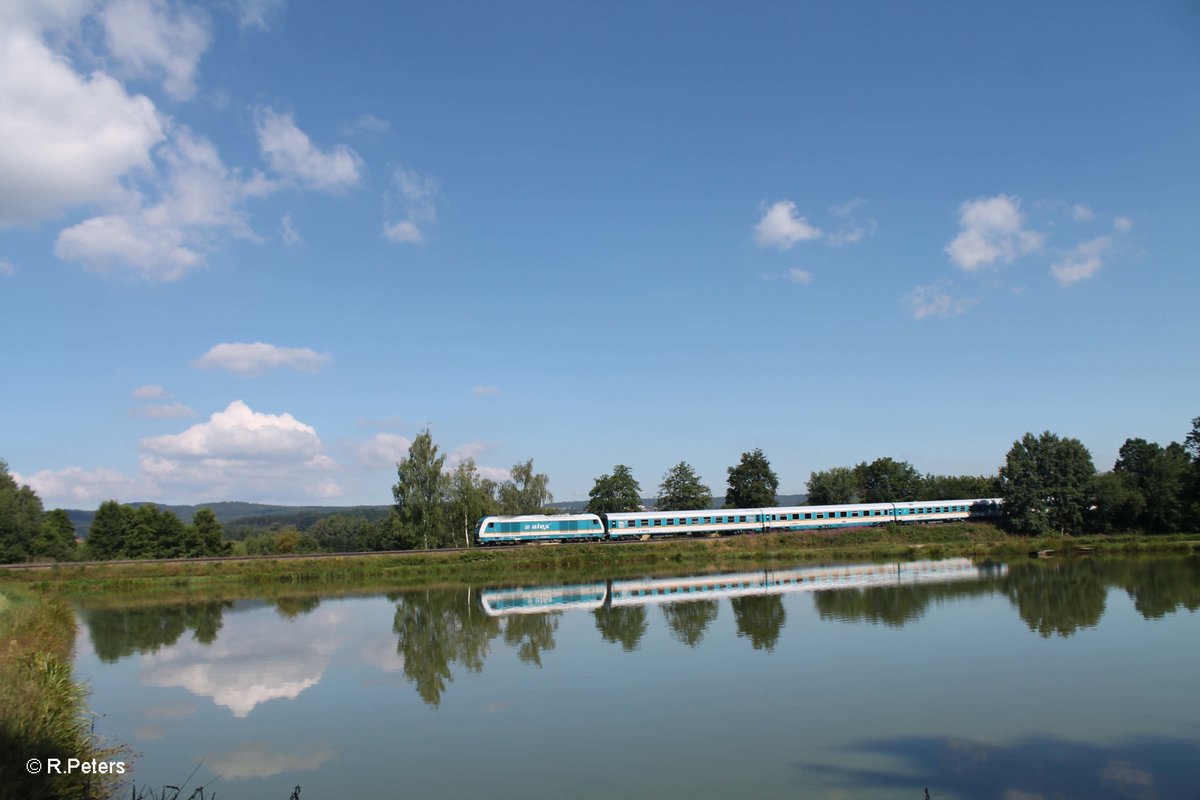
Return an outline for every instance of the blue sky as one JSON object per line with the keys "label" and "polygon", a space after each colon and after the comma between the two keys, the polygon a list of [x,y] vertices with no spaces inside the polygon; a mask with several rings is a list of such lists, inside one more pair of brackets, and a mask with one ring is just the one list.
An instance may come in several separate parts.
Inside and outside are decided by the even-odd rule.
{"label": "blue sky", "polygon": [[453,461],[470,455],[492,477],[531,456],[559,499],[584,499],[595,477],[625,462],[650,495],[669,466],[687,459],[719,495],[742,451],[763,447],[787,492],[801,492],[811,471],[888,455],[928,473],[992,473],[1020,434],[1047,430],[1080,438],[1106,470],[1126,436],[1178,441],[1200,409],[1196,186],[1200,185],[1200,8],[1191,3],[860,3],[350,3],[244,0],[197,4],[159,0],[15,0],[0,10],[0,311],[5,327],[0,457],[51,506],[94,507],[101,499],[387,504],[396,461],[425,424]]}

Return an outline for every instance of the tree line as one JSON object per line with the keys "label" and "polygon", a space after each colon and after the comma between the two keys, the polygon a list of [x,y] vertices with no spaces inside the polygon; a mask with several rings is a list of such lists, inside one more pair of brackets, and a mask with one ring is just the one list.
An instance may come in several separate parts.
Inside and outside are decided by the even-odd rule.
{"label": "tree line", "polygon": [[[398,463],[391,511],[378,518],[344,513],[293,524],[240,527],[230,539],[210,509],[200,509],[189,524],[149,503],[135,507],[108,500],[99,507],[85,544],[77,544],[72,523],[63,509],[46,510],[31,487],[18,485],[0,459],[0,561],[191,557],[231,554],[268,554],[428,549],[470,545],[476,520],[489,515],[556,513],[547,475],[535,471],[532,459],[513,465],[508,480],[498,481],[483,476],[472,458],[449,467],[428,429],[416,436],[405,457]],[[1196,417],[1183,441],[1162,445],[1139,438],[1127,438],[1111,471],[1097,472],[1090,452],[1079,440],[1047,432],[1037,436],[1029,432],[1014,443],[996,475],[923,475],[910,463],[888,457],[812,472],[807,482],[809,506],[989,497],[1004,499],[1004,525],[1013,532],[1042,535],[1071,533],[1170,532],[1200,529],[1200,417]],[[727,468],[726,508],[775,507],[780,482],[763,450],[744,451],[738,463]],[[657,488],[655,508],[666,511],[710,508],[712,490],[685,460],[665,471]],[[586,508],[590,514],[641,510],[643,489],[627,465],[619,464],[595,479]]]}

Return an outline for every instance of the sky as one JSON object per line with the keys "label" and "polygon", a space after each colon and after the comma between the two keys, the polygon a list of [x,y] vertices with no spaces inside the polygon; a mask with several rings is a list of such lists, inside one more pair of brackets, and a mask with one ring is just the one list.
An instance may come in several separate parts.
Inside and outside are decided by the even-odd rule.
{"label": "sky", "polygon": [[1078,437],[1105,471],[1126,437],[1182,441],[1199,410],[1200,6],[1192,2],[696,3],[553,2],[331,3],[296,0],[3,0],[0,4],[0,321],[3,325],[0,459],[50,507],[93,508],[103,500],[197,503],[225,500],[321,505],[390,504],[396,462],[426,426],[451,465],[469,457],[492,479],[531,457],[558,500],[585,499],[596,477],[624,463],[652,496],[669,466],[687,460],[719,497],[741,453],[762,447],[787,493],[802,493],[811,471],[889,456],[934,474],[992,474],[1025,431]]}

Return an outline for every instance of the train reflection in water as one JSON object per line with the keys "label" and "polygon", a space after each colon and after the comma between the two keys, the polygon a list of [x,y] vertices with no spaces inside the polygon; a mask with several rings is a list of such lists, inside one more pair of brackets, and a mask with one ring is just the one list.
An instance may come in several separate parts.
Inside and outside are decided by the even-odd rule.
{"label": "train reflection in water", "polygon": [[484,611],[491,616],[550,612],[576,609],[593,610],[607,606],[618,607],[655,603],[742,597],[755,595],[880,587],[977,580],[1006,575],[1006,565],[987,562],[978,565],[966,558],[949,559],[873,564],[852,564],[679,577],[620,580],[580,584],[506,588],[483,590],[480,595]]}

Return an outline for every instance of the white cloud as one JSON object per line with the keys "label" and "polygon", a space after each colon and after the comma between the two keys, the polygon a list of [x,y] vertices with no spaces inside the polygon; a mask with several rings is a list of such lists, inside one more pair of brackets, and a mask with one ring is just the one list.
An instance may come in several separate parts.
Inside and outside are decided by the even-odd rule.
{"label": "white cloud", "polygon": [[143,385],[133,390],[132,397],[136,399],[156,399],[166,397],[168,393],[162,385]]}
{"label": "white cloud", "polygon": [[809,272],[805,270],[797,268],[791,268],[785,276],[790,282],[801,284],[810,284],[813,279],[813,275]]}
{"label": "white cloud", "polygon": [[867,237],[875,235],[879,225],[875,219],[868,217],[861,217],[855,212],[866,204],[866,200],[860,197],[856,197],[848,202],[830,207],[830,211],[834,216],[844,220],[840,228],[828,234],[825,239],[827,244],[834,247],[857,243]]}
{"label": "white cloud", "polygon": [[1133,229],[1133,221],[1127,217],[1119,216],[1114,218],[1113,223],[1113,229],[1119,233],[1127,233]]}
{"label": "white cloud", "polygon": [[87,270],[105,275],[127,274],[147,280],[172,281],[203,264],[206,252],[216,247],[225,235],[255,239],[239,206],[247,193],[257,191],[254,181],[243,182],[235,171],[226,168],[213,144],[185,128],[177,128],[159,155],[165,168],[158,180],[159,202],[146,206],[141,197],[124,209],[113,213],[90,218],[59,233],[54,252],[62,260],[80,263]]}
{"label": "white cloud", "polygon": [[302,243],[303,239],[293,225],[291,216],[291,212],[287,212],[281,219],[280,226],[280,232],[281,238],[284,244],[290,247]]}
{"label": "white cloud", "polygon": [[255,412],[241,400],[235,400],[223,411],[214,413],[207,422],[195,424],[181,433],[145,438],[140,444],[143,451],[164,458],[226,461],[243,460],[265,461],[308,460],[321,454],[322,446],[314,428],[297,420],[289,413],[278,415]]}
{"label": "white cloud", "polygon": [[994,197],[966,201],[960,205],[960,225],[963,231],[944,249],[954,263],[964,271],[972,272],[997,261],[1012,262],[1017,257],[1037,250],[1043,242],[1043,234],[1024,229],[1019,198],[1001,194]]}
{"label": "white cloud", "polygon": [[1111,237],[1102,236],[1080,243],[1061,260],[1052,264],[1050,273],[1064,288],[1094,276],[1103,267],[1102,258],[1112,243]]}
{"label": "white cloud", "polygon": [[478,385],[471,388],[471,393],[476,396],[494,396],[500,394],[500,390],[498,387],[490,385]]}
{"label": "white cloud", "polygon": [[435,222],[438,216],[434,202],[438,192],[437,183],[430,177],[398,167],[393,171],[392,190],[384,194],[385,217],[388,215],[386,209],[397,202],[393,197],[399,194],[399,203],[403,208],[404,219],[395,222],[383,221],[383,236],[391,241],[405,243],[421,243],[424,239],[423,228]]}
{"label": "white cloud", "polygon": [[978,303],[978,299],[955,297],[944,284],[933,284],[915,288],[905,296],[904,301],[914,319],[920,320],[929,317],[947,317],[960,315]]}
{"label": "white cloud", "polygon": [[341,134],[346,137],[359,135],[371,138],[381,136],[391,132],[392,128],[390,123],[369,113],[365,113],[345,124],[341,128]]}
{"label": "white cloud", "polygon": [[316,372],[332,359],[328,353],[319,353],[308,348],[296,348],[282,347],[261,342],[248,343],[224,343],[216,345],[193,363],[196,367],[225,369],[238,374],[250,376],[258,375],[272,368],[285,367],[307,372]]}
{"label": "white cloud", "polygon": [[201,9],[169,4],[164,0],[110,0],[99,13],[109,54],[120,71],[127,76],[161,78],[166,92],[175,100],[186,100],[195,93],[195,74],[201,57],[208,46],[211,36],[207,17]]}
{"label": "white cloud", "polygon": [[1079,203],[1073,205],[1070,210],[1071,215],[1073,220],[1077,222],[1085,222],[1093,220],[1095,215],[1090,207],[1084,204]]}
{"label": "white cloud", "polygon": [[56,471],[42,470],[30,476],[12,475],[18,483],[28,485],[39,495],[46,507],[92,508],[107,500],[114,499],[126,501],[137,501],[149,496],[154,490],[144,479],[127,476],[117,471],[102,468],[90,470],[77,466],[71,466]]}
{"label": "white cloud", "polygon": [[383,432],[374,435],[354,448],[355,459],[360,465],[372,469],[386,467],[394,467],[397,463],[405,458],[412,443],[408,438],[395,434]]}
{"label": "white cloud", "polygon": [[275,17],[282,12],[286,0],[236,0],[236,8],[239,20],[239,27],[243,30],[250,28],[256,28],[264,32],[268,30]]}
{"label": "white cloud", "polygon": [[4,259],[0,259],[0,276],[8,277],[12,277],[16,274],[16,270],[11,263]]}
{"label": "white cloud", "polygon": [[149,404],[131,409],[130,413],[134,415],[152,419],[166,419],[183,418],[195,416],[195,412],[187,406],[179,402],[157,404]]}
{"label": "white cloud", "polygon": [[[151,101],[142,95],[129,95],[117,80],[98,70],[86,78],[75,72],[70,63],[46,46],[40,32],[18,8],[9,8],[0,11],[0,158],[0,223],[34,222],[80,204],[111,202],[126,194],[120,180],[132,172],[150,170],[152,148],[165,138],[164,124]],[[48,14],[54,6],[33,4]]]}
{"label": "white cloud", "polygon": [[339,192],[356,185],[362,180],[363,160],[349,147],[339,144],[329,151],[322,151],[315,146],[307,135],[297,127],[291,114],[278,113],[268,107],[257,112],[256,126],[261,152],[273,171],[285,179],[297,182],[305,187],[333,192]]}
{"label": "white cloud", "polygon": [[777,202],[768,209],[756,226],[755,235],[757,243],[762,247],[776,246],[781,250],[790,249],[796,242],[819,238],[822,234],[821,230],[809,224],[805,218],[796,216],[796,207],[793,202],[785,200]]}

